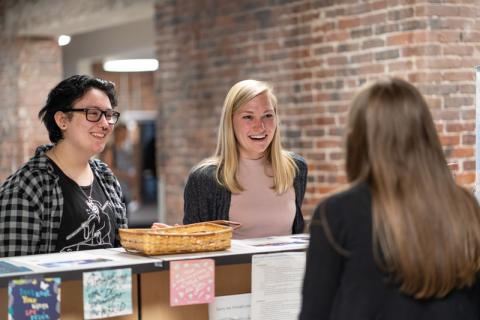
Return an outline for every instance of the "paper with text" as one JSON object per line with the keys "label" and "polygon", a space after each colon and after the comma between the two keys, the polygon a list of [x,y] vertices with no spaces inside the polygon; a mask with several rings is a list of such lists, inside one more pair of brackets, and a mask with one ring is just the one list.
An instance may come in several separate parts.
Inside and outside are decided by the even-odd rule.
{"label": "paper with text", "polygon": [[209,304],[209,320],[250,320],[251,298],[250,292],[245,294],[241,294],[224,296],[220,296],[215,298],[214,302]]}
{"label": "paper with text", "polygon": [[304,274],[306,257],[305,252],[291,252],[287,253],[280,253],[256,255],[252,256],[252,293],[251,320],[292,320],[297,319],[300,311],[301,301],[301,291]]}
{"label": "paper with text", "polygon": [[129,268],[118,269],[98,271],[88,272],[83,273],[83,287],[84,319],[96,319],[115,316],[132,314],[132,275],[130,267]]}

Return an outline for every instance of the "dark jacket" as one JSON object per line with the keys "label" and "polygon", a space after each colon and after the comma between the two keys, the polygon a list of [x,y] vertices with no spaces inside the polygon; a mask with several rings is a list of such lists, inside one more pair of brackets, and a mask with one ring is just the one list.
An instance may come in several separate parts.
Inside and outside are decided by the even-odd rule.
{"label": "dark jacket", "polygon": [[[229,213],[231,198],[231,192],[224,187],[218,184],[215,178],[216,166],[209,166],[192,171],[189,176],[184,191],[184,214],[183,223],[188,224],[213,220],[229,220]],[[307,166],[305,161],[300,155],[292,154],[295,161],[298,167],[298,171],[295,177],[294,182],[296,209],[295,218],[292,227],[292,233],[302,233],[304,229],[304,220],[301,210],[301,206],[305,193],[307,178]]]}
{"label": "dark jacket", "polygon": [[[479,319],[480,299],[480,292],[478,284],[469,289],[455,290],[442,299],[426,299],[418,300],[399,292],[398,287],[389,282],[387,276],[378,268],[373,256],[372,243],[371,195],[368,184],[362,183],[330,198],[316,209],[311,225],[311,231],[303,289],[303,299],[300,320],[314,319],[337,320],[415,320],[420,319],[428,320]],[[324,216],[330,228],[324,229],[320,222],[321,212],[324,205]],[[329,230],[338,247],[336,251],[331,242],[327,239],[325,230]],[[350,252],[348,256],[340,254],[342,248]],[[437,250],[441,250],[441,243]]]}

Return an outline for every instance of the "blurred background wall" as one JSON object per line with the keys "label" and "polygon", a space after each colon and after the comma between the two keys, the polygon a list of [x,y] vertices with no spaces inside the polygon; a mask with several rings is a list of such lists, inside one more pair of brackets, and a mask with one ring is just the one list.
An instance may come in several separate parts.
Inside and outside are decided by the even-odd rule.
{"label": "blurred background wall", "polygon": [[[401,77],[414,83],[428,98],[448,161],[457,164],[456,180],[471,188],[475,181],[475,67],[480,62],[480,0],[435,1],[431,0],[336,1],[326,0],[237,0],[156,0],[53,1],[41,0],[0,0],[0,115],[0,177],[1,181],[31,156],[36,145],[49,141],[36,116],[51,88],[64,77],[76,73],[90,73],[115,81],[119,88],[122,117],[141,138],[143,131],[154,132],[156,149],[157,207],[161,219],[169,223],[179,223],[182,217],[184,182],[191,167],[214,151],[220,112],[226,92],[237,81],[248,78],[272,81],[279,99],[279,109],[285,146],[305,157],[309,165],[308,189],[304,203],[304,214],[308,217],[322,196],[346,183],[342,145],[348,101],[364,82],[384,75]],[[147,73],[109,73],[102,70],[101,61],[113,57],[153,57],[159,60],[159,70]],[[56,37],[63,33],[72,35],[71,45],[58,47]]]}

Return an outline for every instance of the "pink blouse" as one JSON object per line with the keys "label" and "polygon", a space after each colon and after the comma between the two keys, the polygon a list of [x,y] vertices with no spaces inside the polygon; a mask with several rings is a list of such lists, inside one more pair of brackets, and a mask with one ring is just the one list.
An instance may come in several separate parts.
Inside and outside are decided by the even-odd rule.
{"label": "pink blouse", "polygon": [[295,193],[292,186],[285,192],[279,195],[271,188],[273,185],[273,179],[272,170],[270,165],[264,166],[265,158],[253,160],[241,158],[239,162],[239,169],[237,173],[237,178],[239,182],[245,190],[239,194],[232,194],[231,199],[229,215],[229,220],[239,222],[243,225],[233,233],[233,238],[239,239],[284,235],[288,235],[292,233],[292,227],[296,211],[295,202]]}

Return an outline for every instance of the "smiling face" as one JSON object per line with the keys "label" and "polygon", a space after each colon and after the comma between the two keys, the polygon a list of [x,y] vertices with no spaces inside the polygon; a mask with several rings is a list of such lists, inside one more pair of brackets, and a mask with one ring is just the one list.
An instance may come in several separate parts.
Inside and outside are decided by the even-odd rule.
{"label": "smiling face", "polygon": [[[102,115],[99,121],[95,122],[88,121],[84,112],[59,112],[55,115],[58,126],[62,129],[64,137],[64,142],[70,145],[79,152],[82,152],[90,157],[101,152],[104,148],[113,129],[113,125],[109,125],[104,115]],[[84,96],[74,102],[72,109],[97,108],[103,111],[112,109],[110,101],[107,95],[101,90],[93,88],[86,92]]]}
{"label": "smiling face", "polygon": [[266,93],[263,93],[242,105],[233,113],[233,128],[236,140],[237,140],[240,157],[250,159],[257,159],[262,157],[272,141],[277,127],[277,121],[275,111]]}

